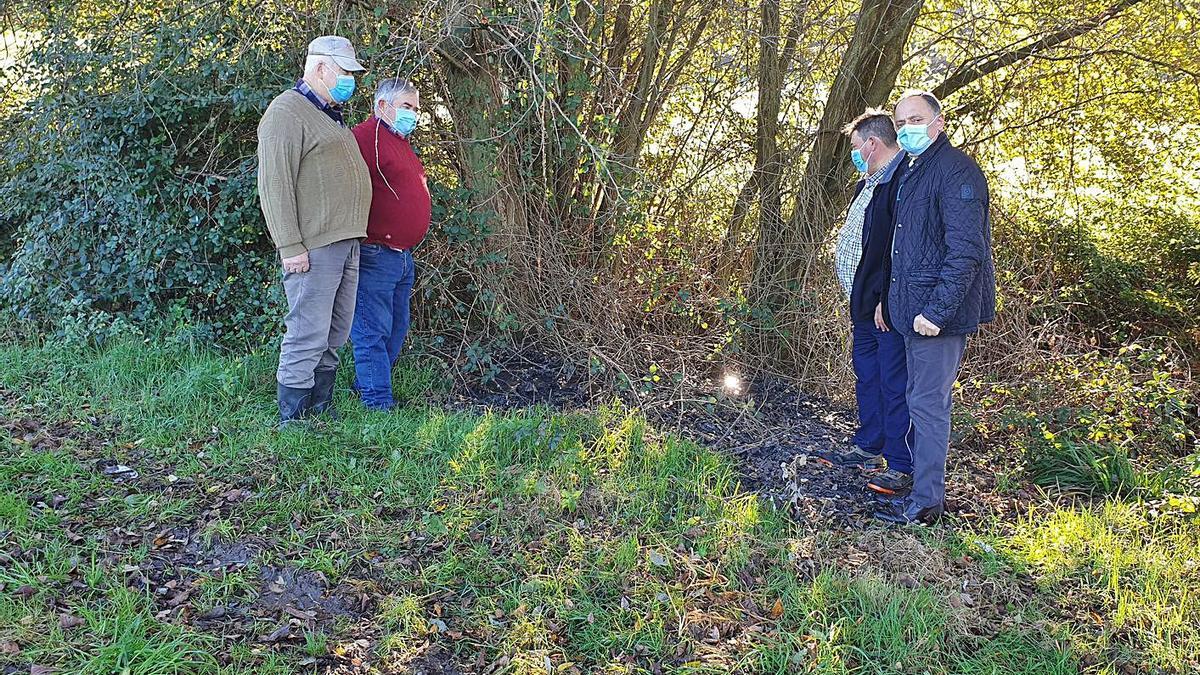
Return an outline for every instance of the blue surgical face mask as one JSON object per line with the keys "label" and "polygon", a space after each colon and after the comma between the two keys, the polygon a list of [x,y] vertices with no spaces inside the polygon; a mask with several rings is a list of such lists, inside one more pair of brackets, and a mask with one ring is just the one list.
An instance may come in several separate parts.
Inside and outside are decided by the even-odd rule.
{"label": "blue surgical face mask", "polygon": [[859,173],[867,173],[869,168],[869,160],[863,157],[860,149],[851,149],[851,159],[855,167]]}
{"label": "blue surgical face mask", "polygon": [[904,151],[912,155],[919,155],[927,149],[932,143],[933,139],[930,138],[928,132],[929,124],[918,125],[910,124],[906,124],[900,128],[897,134],[899,144]]}
{"label": "blue surgical face mask", "polygon": [[350,99],[354,92],[356,87],[356,83],[355,78],[351,75],[338,75],[336,85],[332,88],[328,90],[331,98],[338,103],[344,103]]}
{"label": "blue surgical face mask", "polygon": [[391,126],[398,134],[404,137],[408,137],[415,129],[418,123],[418,115],[413,111],[406,108],[397,108],[396,112],[395,119]]}

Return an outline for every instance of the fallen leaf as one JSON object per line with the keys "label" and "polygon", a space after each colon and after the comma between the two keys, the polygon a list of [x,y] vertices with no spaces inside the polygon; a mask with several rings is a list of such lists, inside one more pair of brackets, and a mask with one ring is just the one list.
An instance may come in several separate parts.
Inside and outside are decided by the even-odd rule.
{"label": "fallen leaf", "polygon": [[276,642],[288,638],[290,634],[290,625],[287,623],[284,624],[268,635],[259,638],[259,642],[270,643]]}
{"label": "fallen leaf", "polygon": [[777,619],[781,617],[783,613],[784,609],[782,604],[781,599],[777,599],[772,606],[770,611],[770,615],[772,619]]}
{"label": "fallen leaf", "polygon": [[26,600],[30,599],[35,594],[36,590],[32,586],[28,585],[23,585],[18,587],[16,591],[17,595]]}
{"label": "fallen leaf", "polygon": [[656,566],[663,567],[667,567],[667,562],[664,556],[656,550],[650,550],[648,554],[649,561]]}
{"label": "fallen leaf", "polygon": [[249,498],[251,494],[250,490],[238,489],[231,489],[221,495],[226,501],[232,503],[242,501]]}
{"label": "fallen leaf", "polygon": [[59,623],[61,628],[68,629],[80,626],[87,622],[83,619],[73,615],[64,613],[59,615]]}
{"label": "fallen leaf", "polygon": [[30,666],[30,675],[52,675],[57,671],[53,667],[37,665],[35,664]]}
{"label": "fallen leaf", "polygon": [[208,610],[200,614],[195,617],[199,620],[209,621],[221,618],[225,616],[227,612],[225,607],[218,606]]}
{"label": "fallen leaf", "polygon": [[291,616],[304,621],[313,621],[316,617],[315,613],[298,609],[289,605],[284,608],[284,611]]}
{"label": "fallen leaf", "polygon": [[167,602],[168,606],[173,608],[177,607],[187,601],[190,597],[192,590],[189,588],[178,593]]}
{"label": "fallen leaf", "polygon": [[103,474],[119,480],[135,480],[139,475],[135,469],[125,465],[116,464],[103,468]]}
{"label": "fallen leaf", "polygon": [[0,654],[8,655],[12,656],[21,653],[21,646],[16,642],[12,640],[4,640],[0,642]]}

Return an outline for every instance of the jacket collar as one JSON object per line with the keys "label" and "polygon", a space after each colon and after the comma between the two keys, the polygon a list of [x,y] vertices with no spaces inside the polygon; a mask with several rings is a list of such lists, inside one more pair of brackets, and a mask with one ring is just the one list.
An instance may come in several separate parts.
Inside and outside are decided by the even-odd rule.
{"label": "jacket collar", "polygon": [[914,167],[927,163],[940,151],[950,144],[945,131],[942,131],[929,147],[924,152],[917,156],[908,156],[913,160],[912,165]]}
{"label": "jacket collar", "polygon": [[298,81],[293,90],[301,94],[315,106],[329,117],[340,125],[344,127],[345,123],[343,115],[340,107],[335,106],[322,100],[303,79]]}
{"label": "jacket collar", "polygon": [[885,184],[892,180],[898,169],[907,159],[907,153],[901,150],[890,160],[877,184]]}
{"label": "jacket collar", "polygon": [[[895,175],[899,166],[908,160],[908,154],[901,150],[897,153],[881,171],[880,179],[875,183],[876,186],[888,183]],[[869,177],[865,176],[857,181],[856,188],[856,192],[864,187]]]}

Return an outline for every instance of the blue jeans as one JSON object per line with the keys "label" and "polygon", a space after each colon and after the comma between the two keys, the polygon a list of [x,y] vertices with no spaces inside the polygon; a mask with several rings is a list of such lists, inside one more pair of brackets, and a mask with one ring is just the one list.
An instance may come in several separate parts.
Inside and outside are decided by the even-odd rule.
{"label": "blue jeans", "polygon": [[856,395],[859,417],[859,427],[853,441],[859,447],[872,452],[881,453],[887,461],[888,467],[906,473],[912,473],[913,467],[912,443],[913,439],[906,396],[908,373],[904,338],[895,331],[881,331],[871,322],[855,322],[853,326],[852,364],[856,377]]}
{"label": "blue jeans", "polygon": [[350,335],[355,359],[355,386],[366,408],[387,409],[395,405],[392,390],[392,368],[398,356],[410,326],[410,298],[414,280],[415,264],[411,252],[395,250],[375,244],[362,244],[360,252],[359,276],[355,311]]}

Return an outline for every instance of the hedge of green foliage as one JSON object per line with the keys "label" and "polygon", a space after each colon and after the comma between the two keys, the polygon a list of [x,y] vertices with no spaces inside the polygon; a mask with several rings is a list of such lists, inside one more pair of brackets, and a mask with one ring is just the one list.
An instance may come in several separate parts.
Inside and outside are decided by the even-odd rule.
{"label": "hedge of green foliage", "polygon": [[[253,17],[235,12],[182,14],[169,24],[158,24],[153,16],[84,19],[83,11],[46,24],[33,40],[11,96],[27,95],[10,107],[2,126],[6,152],[0,155],[0,229],[8,246],[0,281],[5,304],[24,318],[45,321],[87,335],[100,335],[116,322],[172,322],[201,327],[207,336],[225,339],[257,335],[273,329],[281,296],[255,189],[255,128],[262,109],[287,79],[284,43],[267,35],[247,41],[246,32],[263,28]],[[140,30],[110,30],[105,21],[140,22]]]}

